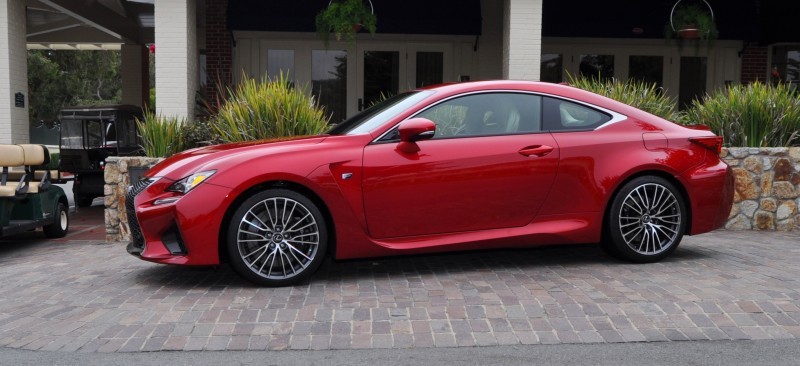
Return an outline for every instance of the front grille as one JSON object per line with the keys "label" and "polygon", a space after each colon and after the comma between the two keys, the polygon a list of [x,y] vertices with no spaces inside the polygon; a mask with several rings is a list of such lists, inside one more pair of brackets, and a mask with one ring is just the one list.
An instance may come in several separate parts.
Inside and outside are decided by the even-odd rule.
{"label": "front grille", "polygon": [[139,254],[144,250],[145,240],[135,213],[135,197],[149,186],[154,180],[147,178],[143,178],[130,187],[126,196],[125,202],[127,218],[132,240],[128,247],[128,251],[132,254]]}

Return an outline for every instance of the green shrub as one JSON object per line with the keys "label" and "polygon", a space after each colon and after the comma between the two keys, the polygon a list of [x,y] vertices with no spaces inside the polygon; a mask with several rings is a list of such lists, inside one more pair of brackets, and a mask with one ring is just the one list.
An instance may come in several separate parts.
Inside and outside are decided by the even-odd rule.
{"label": "green shrub", "polygon": [[149,106],[150,110],[156,110],[156,93],[155,88],[150,88],[149,93]]}
{"label": "green shrub", "polygon": [[58,152],[51,152],[49,153],[50,157],[50,160],[48,165],[48,169],[53,170],[55,170],[59,169],[60,159],[60,151]]}
{"label": "green shrub", "polygon": [[788,85],[782,84],[772,86],[757,82],[747,85],[734,85],[714,92],[700,100],[695,100],[692,105],[686,112],[686,120],[691,122],[709,126],[714,132],[724,138],[726,145],[743,147],[800,146],[800,98]]}
{"label": "green shrub", "polygon": [[156,114],[150,110],[146,110],[144,114],[143,120],[137,119],[137,124],[142,142],[142,146],[147,157],[168,157],[182,150],[183,146],[181,130],[185,122],[185,118],[171,117],[164,117]]}
{"label": "green shrub", "polygon": [[668,120],[679,122],[683,118],[677,108],[677,104],[674,98],[667,97],[662,89],[653,83],[631,80],[624,82],[614,79],[605,81],[594,77],[590,78],[575,76],[568,74],[568,84],[572,86],[592,92],[618,101],[632,106]]}
{"label": "green shrub", "polygon": [[207,119],[198,119],[190,123],[187,123],[181,130],[181,140],[183,144],[183,149],[189,149],[202,146],[212,145],[221,141],[220,137],[216,132],[212,125],[211,121]]}
{"label": "green shrub", "polygon": [[274,80],[264,79],[260,81],[250,78],[245,78],[233,89],[228,89],[227,100],[220,106],[217,116],[211,119],[211,126],[224,142],[235,142],[268,139],[279,137],[320,134],[326,130],[328,122],[322,107],[318,106],[317,101],[307,93],[306,87],[296,88],[287,77],[282,74]]}

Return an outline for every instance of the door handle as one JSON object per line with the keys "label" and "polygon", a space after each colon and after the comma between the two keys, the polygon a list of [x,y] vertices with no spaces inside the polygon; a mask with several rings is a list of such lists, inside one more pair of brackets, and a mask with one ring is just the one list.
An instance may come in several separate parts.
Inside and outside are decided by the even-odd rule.
{"label": "door handle", "polygon": [[545,145],[534,145],[532,146],[526,147],[520,150],[519,149],[519,153],[524,156],[530,156],[534,155],[539,157],[543,157],[553,151],[553,147]]}

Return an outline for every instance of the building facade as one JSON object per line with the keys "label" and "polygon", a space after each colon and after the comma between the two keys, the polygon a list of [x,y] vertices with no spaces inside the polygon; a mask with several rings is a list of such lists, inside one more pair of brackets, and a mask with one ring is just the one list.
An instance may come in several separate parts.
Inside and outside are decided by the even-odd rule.
{"label": "building facade", "polygon": [[77,49],[122,49],[123,67],[123,102],[142,106],[149,90],[147,46],[155,43],[155,83],[158,113],[194,118],[199,97],[214,102],[218,91],[244,77],[275,77],[282,72],[297,85],[304,85],[326,106],[334,122],[355,114],[382,96],[430,84],[500,78],[563,82],[570,74],[623,80],[634,79],[656,83],[683,105],[711,90],[740,82],[796,82],[800,77],[800,30],[792,25],[792,14],[800,13],[800,4],[771,0],[697,0],[694,5],[711,9],[720,36],[714,41],[669,39],[664,36],[674,6],[693,1],[646,2],[627,0],[609,2],[538,0],[410,0],[404,1],[364,0],[378,18],[377,34],[359,33],[355,42],[322,42],[315,32],[314,16],[329,4],[328,0],[285,2],[250,0],[97,0],[80,2],[65,0],[0,0],[0,99],[0,143],[28,142],[26,59],[26,48]]}

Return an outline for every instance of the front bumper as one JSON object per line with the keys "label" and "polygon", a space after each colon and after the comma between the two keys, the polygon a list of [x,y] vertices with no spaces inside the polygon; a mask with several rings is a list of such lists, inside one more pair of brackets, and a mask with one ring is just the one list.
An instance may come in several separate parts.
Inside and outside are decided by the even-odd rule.
{"label": "front bumper", "polygon": [[[159,263],[189,265],[215,265],[220,263],[219,252],[219,235],[223,217],[228,206],[231,189],[211,184],[207,182],[199,185],[185,196],[163,191],[174,182],[164,178],[148,183],[144,188],[133,186],[126,199],[126,206],[129,226],[131,230],[132,241],[126,248],[129,253],[145,260]],[[178,200],[161,203],[156,201],[171,198]]]}

